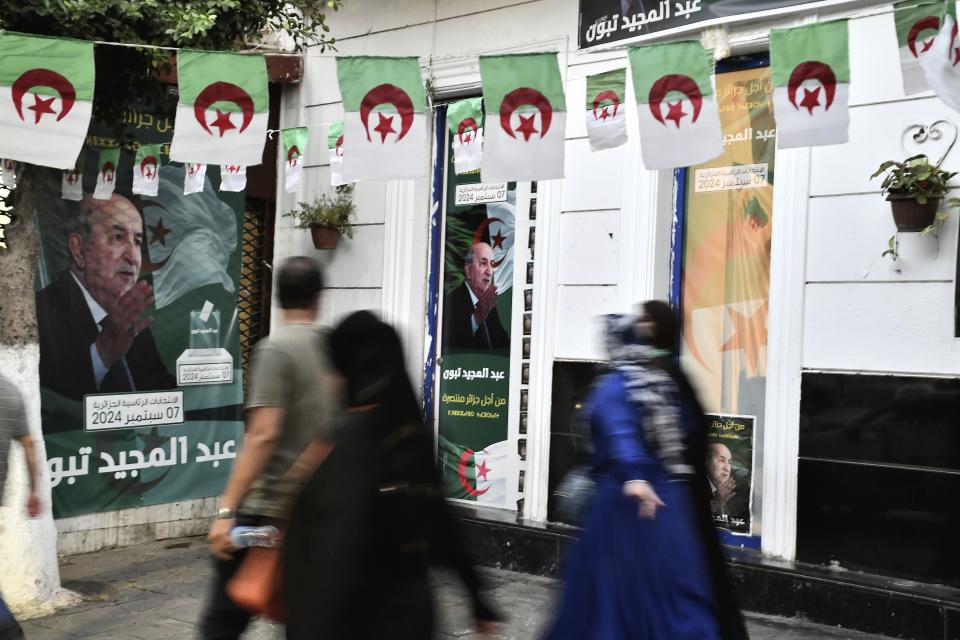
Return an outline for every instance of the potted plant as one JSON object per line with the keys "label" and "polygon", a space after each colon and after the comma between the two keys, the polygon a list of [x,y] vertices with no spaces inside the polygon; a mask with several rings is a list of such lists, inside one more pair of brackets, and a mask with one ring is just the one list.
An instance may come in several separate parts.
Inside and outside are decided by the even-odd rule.
{"label": "potted plant", "polygon": [[297,228],[310,228],[314,246],[318,249],[331,249],[335,248],[341,235],[345,235],[349,238],[353,238],[353,228],[349,220],[355,212],[355,206],[353,202],[353,185],[345,185],[336,188],[335,195],[323,194],[310,203],[299,203],[298,208],[283,215],[295,218]]}
{"label": "potted plant", "polygon": [[[957,173],[944,171],[937,165],[931,165],[925,155],[921,154],[908,158],[902,162],[892,161],[884,161],[870,179],[875,178],[887,171],[881,184],[881,191],[891,203],[894,220],[898,231],[925,231],[929,232],[936,220],[941,199],[950,189],[947,183]],[[950,208],[960,202],[957,198],[952,198],[947,204]]]}

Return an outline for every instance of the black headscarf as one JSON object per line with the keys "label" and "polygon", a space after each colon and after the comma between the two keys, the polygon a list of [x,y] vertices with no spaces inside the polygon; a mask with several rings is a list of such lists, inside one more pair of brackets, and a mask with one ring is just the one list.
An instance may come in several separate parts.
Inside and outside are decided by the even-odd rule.
{"label": "black headscarf", "polygon": [[329,338],[333,364],[347,380],[347,402],[348,406],[380,405],[386,414],[395,417],[394,424],[422,422],[420,407],[405,368],[405,361],[401,341],[395,330],[368,311],[360,311],[350,315],[338,325]]}

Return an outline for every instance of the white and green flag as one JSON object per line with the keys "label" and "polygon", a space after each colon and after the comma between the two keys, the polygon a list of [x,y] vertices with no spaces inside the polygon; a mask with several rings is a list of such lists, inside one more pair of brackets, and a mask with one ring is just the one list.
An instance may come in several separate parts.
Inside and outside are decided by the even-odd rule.
{"label": "white and green flag", "polygon": [[519,471],[515,445],[511,447],[511,441],[505,440],[493,443],[481,450],[475,451],[470,448],[448,441],[442,436],[438,436],[438,453],[441,469],[441,478],[445,495],[451,498],[474,501],[482,505],[505,507],[514,500],[514,487],[518,481]]}
{"label": "white and green flag", "polygon": [[308,131],[306,127],[297,127],[281,130],[282,156],[284,163],[285,185],[285,193],[298,193],[303,163],[308,140]]}
{"label": "white and green flag", "polygon": [[117,165],[118,167],[120,150],[119,148],[111,148],[109,149],[100,149],[96,183],[93,198],[106,200],[111,198],[115,188]]}
{"label": "white and green flag", "polygon": [[261,163],[266,136],[269,105],[268,96],[268,80],[265,60],[262,55],[248,55],[180,50],[177,65],[179,92],[179,102],[177,107],[173,139],[170,151],[170,160],[186,163],[257,165]]}
{"label": "white and green flag", "polygon": [[452,137],[452,148],[454,156],[454,168],[457,175],[480,169],[482,154],[483,126],[482,98],[470,98],[453,103],[448,106],[446,117],[448,128]]}
{"label": "white and green flag", "polygon": [[928,54],[923,57],[921,62],[928,85],[944,103],[955,110],[960,111],[960,43],[957,24],[952,16],[948,15],[944,18],[941,30]]}
{"label": "white and green flag", "polygon": [[642,158],[647,169],[663,169],[695,165],[715,158],[723,152],[721,125],[712,72],[712,59],[699,42],[679,42],[629,48],[629,58],[638,112]]}
{"label": "white and green flag", "polygon": [[157,144],[146,144],[139,147],[134,160],[133,171],[132,192],[139,195],[156,196],[158,192],[159,178],[159,171],[161,164],[161,146]]}
{"label": "white and green flag", "polygon": [[143,270],[152,274],[156,309],[165,307],[193,290],[206,285],[219,284],[228,292],[234,292],[234,284],[228,272],[231,256],[237,247],[237,222],[235,212],[220,199],[210,183],[206,181],[195,195],[186,198],[181,187],[185,179],[185,167],[169,165],[159,169],[159,202],[145,202],[143,210],[145,230],[149,239],[144,240],[149,260],[145,259]]}
{"label": "white and green flag", "polygon": [[771,31],[771,70],[774,86],[773,102],[777,131],[777,147],[784,148],[841,144],[849,140],[849,95],[850,73],[848,42],[848,25],[846,20],[838,20],[791,29],[776,29]]}
{"label": "white and green flag", "polygon": [[328,150],[330,166],[331,180],[331,186],[339,186],[349,183],[343,179],[343,149],[344,133],[343,135],[344,123],[341,121],[330,123],[328,131]]}
{"label": "white and green flag", "polygon": [[0,31],[0,157],[65,170],[74,168],[90,124],[94,91],[94,43],[57,38],[39,37]]}
{"label": "white and green flag", "polygon": [[426,97],[421,77],[418,57],[337,57],[337,70],[344,111],[343,179],[347,181],[366,179],[401,179],[426,177],[429,166],[428,151],[428,131],[426,113]]}
{"label": "white and green flag", "polygon": [[0,187],[10,188],[11,189],[16,186],[16,172],[17,164],[13,159],[5,158],[0,161]]}
{"label": "white and green flag", "polygon": [[956,14],[955,2],[933,2],[919,3],[914,0],[906,0],[895,5],[894,10],[895,23],[900,55],[904,93],[908,95],[930,90],[920,61],[931,51],[942,25],[944,17],[948,12],[955,20]]}
{"label": "white and green flag", "polygon": [[220,166],[220,192],[242,192],[246,187],[246,165],[228,164]]}
{"label": "white and green flag", "polygon": [[202,192],[204,190],[207,165],[202,163],[184,163],[184,171],[183,191],[184,195],[188,195]]}
{"label": "white and green flag", "polygon": [[83,173],[83,152],[78,157],[76,166],[72,169],[63,171],[61,182],[61,195],[62,199],[73,201],[80,201],[83,197],[82,181]]}
{"label": "white and green flag", "polygon": [[626,68],[587,76],[586,102],[585,109],[587,130],[592,152],[624,145],[627,140],[626,117]]}
{"label": "white and green flag", "polygon": [[498,182],[520,180],[556,179],[564,177],[564,147],[566,120],[566,108],[562,81],[556,53],[537,53],[479,57],[485,116],[485,125],[480,179],[484,182]]}

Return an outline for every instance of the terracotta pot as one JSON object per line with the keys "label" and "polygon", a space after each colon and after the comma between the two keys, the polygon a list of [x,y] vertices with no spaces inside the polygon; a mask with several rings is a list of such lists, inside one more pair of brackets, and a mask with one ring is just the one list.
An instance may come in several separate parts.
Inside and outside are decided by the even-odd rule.
{"label": "terracotta pot", "polygon": [[893,217],[898,231],[905,232],[919,232],[934,223],[940,202],[940,198],[928,198],[925,204],[918,203],[914,195],[908,194],[889,194],[886,199],[891,202]]}
{"label": "terracotta pot", "polygon": [[340,228],[332,226],[320,224],[315,224],[310,227],[313,241],[315,248],[319,250],[327,250],[336,248],[338,241],[342,234]]}

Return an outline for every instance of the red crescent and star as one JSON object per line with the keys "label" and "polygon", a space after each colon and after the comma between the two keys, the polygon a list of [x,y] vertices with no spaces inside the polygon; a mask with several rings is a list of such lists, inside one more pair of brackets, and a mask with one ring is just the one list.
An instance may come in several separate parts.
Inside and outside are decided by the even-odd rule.
{"label": "red crescent and star", "polygon": [[[368,141],[373,141],[370,134],[369,119],[374,110],[381,105],[390,104],[396,109],[396,115],[387,116],[382,112],[377,112],[378,118],[377,126],[372,129],[381,135],[381,144],[385,143],[387,136],[392,133],[396,135],[395,143],[403,139],[411,127],[414,119],[414,106],[408,94],[398,86],[388,83],[384,83],[373,88],[365,94],[360,103],[359,110],[360,119],[366,133]],[[394,118],[399,118],[399,130],[394,128]]]}
{"label": "red crescent and star", "polygon": [[[474,234],[473,244],[486,241],[484,235],[489,225],[495,222],[503,224],[501,219],[494,217],[488,217],[479,224]],[[492,237],[493,244],[491,248],[502,248],[502,244],[508,237],[501,234],[500,229],[498,229],[497,234]],[[502,256],[499,260],[495,260],[491,262],[491,266],[495,268],[499,267],[502,263],[506,256]]]}
{"label": "red crescent and star", "polygon": [[156,225],[147,225],[147,227],[151,233],[151,237],[149,244],[159,242],[162,246],[166,247],[165,239],[167,234],[170,233],[170,229],[164,228],[162,218],[159,218]]}
{"label": "red crescent and star", "polygon": [[[488,491],[489,487],[480,491],[470,485],[467,479],[467,471],[468,459],[475,454],[470,448],[466,448],[460,457],[458,465],[458,479],[462,487],[469,496],[477,497],[482,495]],[[482,461],[481,466],[484,470],[484,479],[488,471],[484,466]]]}
{"label": "red crescent and star", "polygon": [[219,81],[207,85],[197,96],[193,105],[195,118],[204,130],[211,135],[213,134],[209,127],[218,128],[221,139],[226,132],[238,128],[231,120],[231,113],[216,109],[216,117],[212,123],[207,123],[207,110],[216,103],[231,102],[241,109],[242,121],[237,133],[243,133],[252,120],[255,107],[253,99],[243,88],[231,83]]}
{"label": "red crescent and star", "polygon": [[501,102],[499,113],[501,127],[511,138],[516,138],[511,122],[512,117],[519,107],[526,105],[534,106],[540,114],[540,128],[539,132],[534,125],[534,114],[527,116],[518,113],[520,122],[516,130],[523,135],[526,143],[534,133],[539,133],[541,140],[549,130],[552,121],[553,109],[551,104],[544,94],[537,90],[529,87],[522,87],[513,90],[506,94]]}
{"label": "red crescent and star", "polygon": [[751,314],[743,314],[728,307],[729,314],[734,326],[733,332],[729,339],[721,346],[721,351],[743,350],[750,373],[756,373],[761,349],[767,345],[767,302],[757,307]]}
{"label": "red crescent and star", "polygon": [[[666,119],[673,122],[679,130],[683,118],[689,115],[691,116],[691,122],[697,122],[702,107],[703,97],[698,84],[691,77],[681,74],[671,74],[663,76],[653,83],[648,94],[648,106],[654,118],[666,127]],[[692,114],[683,112],[683,99],[674,102],[667,102],[668,111],[666,116],[663,115],[662,104],[671,92],[681,92],[692,106]]]}
{"label": "red crescent and star", "polygon": [[[52,70],[43,68],[35,68],[24,72],[11,84],[11,98],[18,115],[22,120],[26,121],[22,110],[24,97],[27,92],[36,87],[47,87],[57,92],[61,100],[60,111],[55,121],[60,121],[71,111],[76,99],[76,90],[66,77]],[[51,108],[56,96],[44,98],[34,92],[34,104],[26,108],[34,112],[34,124],[39,124],[44,115],[57,113]]]}

